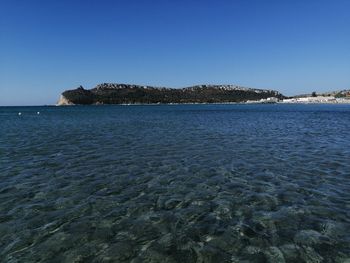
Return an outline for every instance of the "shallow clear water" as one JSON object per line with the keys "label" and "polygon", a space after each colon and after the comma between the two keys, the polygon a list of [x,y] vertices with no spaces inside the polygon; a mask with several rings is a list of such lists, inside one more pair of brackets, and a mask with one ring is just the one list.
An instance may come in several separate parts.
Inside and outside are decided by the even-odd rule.
{"label": "shallow clear water", "polygon": [[350,262],[350,106],[334,105],[170,105],[163,106],[11,107],[0,107],[0,261],[5,262],[283,262]]}

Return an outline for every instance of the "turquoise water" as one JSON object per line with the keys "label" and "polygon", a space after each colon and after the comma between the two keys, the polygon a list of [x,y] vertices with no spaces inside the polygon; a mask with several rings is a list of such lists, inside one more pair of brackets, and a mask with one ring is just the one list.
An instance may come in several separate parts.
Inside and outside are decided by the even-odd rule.
{"label": "turquoise water", "polygon": [[0,261],[6,262],[248,262],[350,262],[350,105],[162,105],[156,106],[86,106],[66,107],[0,107]]}

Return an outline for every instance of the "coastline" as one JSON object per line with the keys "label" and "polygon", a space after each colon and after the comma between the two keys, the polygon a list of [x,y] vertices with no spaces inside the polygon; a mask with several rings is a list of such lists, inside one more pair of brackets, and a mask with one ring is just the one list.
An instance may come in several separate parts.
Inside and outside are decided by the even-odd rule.
{"label": "coastline", "polygon": [[130,104],[126,103],[120,104],[78,104],[60,105],[56,104],[36,105],[0,105],[0,108],[13,107],[65,107],[88,106],[158,106],[167,105],[171,106],[184,105],[273,105],[277,104],[288,105],[315,105],[319,104],[332,105],[350,105],[350,100],[343,102],[282,102],[284,101],[266,103],[266,102],[229,102],[207,103],[134,103]]}
{"label": "coastline", "polygon": [[46,106],[69,107],[70,106],[148,106],[175,105],[173,106],[180,105],[251,105],[255,104],[264,105],[281,104],[292,105],[314,105],[318,104],[337,105],[350,105],[350,100],[347,102],[282,102],[284,101],[276,102],[258,102],[260,101],[252,102],[233,102],[201,103],[132,103],[110,104],[103,104],[99,103],[91,104],[78,104],[60,105],[56,104],[52,105],[43,105]]}

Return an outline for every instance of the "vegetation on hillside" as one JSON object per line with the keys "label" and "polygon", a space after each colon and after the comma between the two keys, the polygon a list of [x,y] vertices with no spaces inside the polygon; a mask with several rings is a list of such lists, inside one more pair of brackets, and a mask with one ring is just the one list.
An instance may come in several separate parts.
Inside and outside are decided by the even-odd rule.
{"label": "vegetation on hillside", "polygon": [[91,90],[86,90],[81,86],[74,90],[65,91],[62,95],[74,104],[134,104],[139,103],[143,104],[158,103],[216,103],[239,102],[250,100],[258,100],[273,97],[283,98],[283,95],[273,90],[262,90],[237,88],[229,86],[197,86],[180,89],[159,88],[129,85],[124,85],[102,84]]}

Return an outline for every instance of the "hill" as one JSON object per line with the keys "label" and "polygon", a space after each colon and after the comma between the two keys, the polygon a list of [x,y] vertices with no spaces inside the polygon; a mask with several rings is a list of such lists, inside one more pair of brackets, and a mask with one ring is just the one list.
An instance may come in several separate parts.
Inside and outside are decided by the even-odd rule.
{"label": "hill", "polygon": [[58,105],[70,105],[109,104],[151,104],[160,103],[164,104],[175,103],[217,103],[244,102],[250,100],[256,100],[265,99],[271,97],[275,97],[281,99],[285,97],[277,91],[271,90],[255,89],[232,85],[200,85],[177,89],[171,88],[146,86],[125,84],[104,83],[98,85],[94,88],[89,90],[85,89],[81,86],[76,89],[64,91],[61,96]]}

